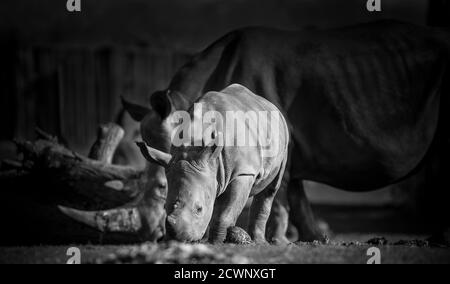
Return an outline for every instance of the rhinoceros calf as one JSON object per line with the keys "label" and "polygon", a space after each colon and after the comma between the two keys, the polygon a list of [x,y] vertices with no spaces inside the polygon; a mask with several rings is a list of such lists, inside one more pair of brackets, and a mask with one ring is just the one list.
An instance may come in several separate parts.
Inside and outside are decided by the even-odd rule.
{"label": "rhinoceros calf", "polygon": [[[228,228],[234,226],[249,197],[254,196],[250,215],[248,231],[253,240],[258,243],[265,243],[265,229],[274,197],[281,183],[287,160],[289,133],[285,119],[280,112],[273,104],[240,85],[234,84],[219,92],[209,92],[203,95],[189,112],[188,117],[192,122],[183,135],[192,134],[185,142],[190,142],[189,145],[173,146],[170,155],[148,146],[143,142],[137,142],[143,154],[149,161],[158,163],[166,168],[168,184],[166,231],[169,237],[181,241],[196,241],[201,239],[210,225],[209,238],[211,242],[223,242]],[[199,136],[195,134],[197,130],[209,126],[199,137],[203,141],[198,141]],[[172,144],[177,137],[178,134],[172,134]],[[199,117],[199,113],[203,113],[203,117]]]}

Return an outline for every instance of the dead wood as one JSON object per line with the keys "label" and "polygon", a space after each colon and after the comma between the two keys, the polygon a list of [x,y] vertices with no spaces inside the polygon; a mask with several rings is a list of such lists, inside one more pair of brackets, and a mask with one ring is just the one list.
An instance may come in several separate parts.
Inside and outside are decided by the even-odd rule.
{"label": "dead wood", "polygon": [[72,195],[77,195],[81,199],[85,199],[92,203],[111,204],[117,206],[137,199],[143,191],[143,171],[130,166],[115,165],[110,163],[115,151],[123,136],[124,132],[121,127],[112,123],[99,126],[98,136],[90,151],[89,157],[84,156],[69,149],[59,143],[58,139],[40,129],[36,129],[39,139],[35,141],[14,141],[22,157],[22,161],[2,161],[2,165],[7,171],[3,171],[0,177],[10,179],[15,177],[19,178],[23,176],[23,171],[32,174],[34,178],[38,180],[40,186],[47,186],[69,192]]}
{"label": "dead wood", "polygon": [[96,142],[92,146],[90,151],[89,158],[100,161],[104,163],[111,164],[115,151],[117,147],[122,139],[124,135],[124,130],[119,126],[113,123],[107,123],[109,124],[100,125],[98,129],[97,138]]}

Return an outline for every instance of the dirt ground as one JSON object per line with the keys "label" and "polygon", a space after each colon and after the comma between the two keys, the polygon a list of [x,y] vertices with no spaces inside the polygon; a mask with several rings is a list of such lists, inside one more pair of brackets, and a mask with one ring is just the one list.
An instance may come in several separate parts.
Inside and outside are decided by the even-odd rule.
{"label": "dirt ground", "polygon": [[[315,206],[314,209],[319,219],[329,226],[330,243],[325,245],[309,243],[293,244],[285,246],[266,246],[225,244],[217,246],[207,244],[195,245],[170,244],[108,245],[108,239],[97,232],[88,231],[78,223],[62,218],[60,223],[55,224],[54,218],[47,222],[41,221],[48,219],[45,214],[58,214],[53,211],[45,211],[46,207],[25,207],[30,212],[12,222],[3,226],[11,229],[9,234],[2,235],[0,246],[0,263],[65,263],[72,257],[67,255],[67,250],[73,246],[80,250],[81,263],[263,263],[272,264],[295,263],[348,263],[365,264],[371,256],[367,256],[367,250],[374,245],[380,249],[381,263],[450,263],[450,248],[428,246],[424,241],[432,230],[430,219],[421,219],[400,212],[395,208],[337,207]],[[366,243],[375,237],[385,237],[375,244]],[[8,212],[14,212],[13,206],[18,202],[8,202],[11,208]],[[28,226],[18,226],[25,223]]]}
{"label": "dirt ground", "polygon": [[[378,244],[369,244],[365,242],[379,235],[363,234],[346,234],[336,236],[327,244],[300,243],[283,246],[233,245],[234,244],[214,245],[159,244],[127,245],[122,246],[116,245],[75,245],[53,246],[7,247],[0,247],[0,263],[66,263],[69,258],[66,254],[69,247],[76,247],[80,249],[82,263],[156,263],[154,258],[159,258],[156,262],[195,263],[255,263],[272,264],[295,263],[344,263],[365,264],[371,256],[367,255],[367,249],[373,246],[380,248],[381,263],[450,263],[450,249],[441,247],[429,247],[423,241],[425,236],[401,235],[384,235]],[[412,243],[398,244],[399,240],[407,241],[413,239]],[[198,253],[193,252],[192,247],[198,247]],[[173,259],[167,261],[169,253]]]}

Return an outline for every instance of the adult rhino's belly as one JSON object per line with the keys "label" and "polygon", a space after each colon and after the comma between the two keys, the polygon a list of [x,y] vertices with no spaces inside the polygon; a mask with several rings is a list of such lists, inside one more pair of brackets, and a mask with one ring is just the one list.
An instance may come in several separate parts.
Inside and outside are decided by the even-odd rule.
{"label": "adult rhino's belly", "polygon": [[314,127],[296,127],[294,133],[294,141],[295,145],[291,155],[291,177],[305,179],[329,184],[335,187],[351,190],[369,190],[381,187],[395,178],[389,175],[381,164],[377,162],[377,153],[371,148],[366,145],[358,143],[339,128],[325,126],[320,123],[316,123]]}
{"label": "adult rhino's belly", "polygon": [[429,142],[422,145],[407,145],[403,141],[392,139],[390,147],[374,147],[372,141],[359,137],[347,129],[345,124],[334,112],[326,108],[318,109],[312,108],[302,108],[303,111],[289,112],[289,119],[294,126],[293,141],[294,145],[291,156],[291,177],[305,179],[324,183],[347,190],[359,191],[372,190],[391,184],[404,177],[414,169],[422,158],[427,149]]}

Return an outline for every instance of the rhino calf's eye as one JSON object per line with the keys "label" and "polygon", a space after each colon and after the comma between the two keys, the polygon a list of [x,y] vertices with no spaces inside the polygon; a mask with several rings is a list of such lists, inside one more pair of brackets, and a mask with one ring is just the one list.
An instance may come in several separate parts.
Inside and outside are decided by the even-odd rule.
{"label": "rhino calf's eye", "polygon": [[197,214],[201,213],[203,208],[201,206],[197,206],[195,211],[196,211]]}

